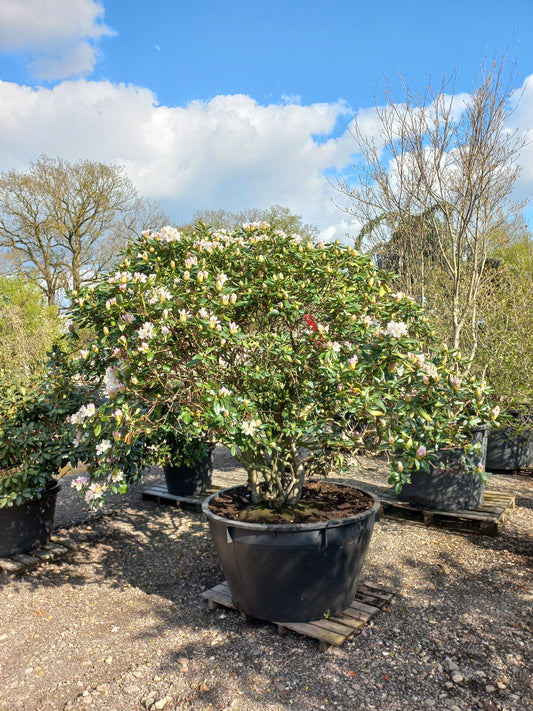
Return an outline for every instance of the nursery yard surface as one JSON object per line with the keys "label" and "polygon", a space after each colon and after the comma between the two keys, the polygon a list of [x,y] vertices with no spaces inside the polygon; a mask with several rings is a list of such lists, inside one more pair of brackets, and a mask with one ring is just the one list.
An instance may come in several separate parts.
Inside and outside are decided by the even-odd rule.
{"label": "nursery yard surface", "polygon": [[[378,709],[385,711],[533,710],[533,557],[533,477],[499,475],[492,478],[488,488],[516,496],[516,505],[497,538],[465,534],[386,519],[376,525],[362,577],[395,592],[393,599],[355,636],[327,654],[319,651],[316,641],[291,632],[279,637],[273,624],[244,620],[237,612],[221,608],[212,612],[200,594],[224,580],[202,513],[191,509],[170,507],[142,499],[142,486],[114,499],[103,513],[94,515],[75,497],[66,480],[57,505],[56,534],[75,540],[81,547],[60,561],[42,565],[20,576],[2,579],[0,590],[0,711],[31,711],[85,709],[120,711],[151,709],[211,711],[283,711]],[[365,459],[342,480],[378,493],[387,489],[384,463]],[[224,448],[216,448],[214,482],[219,487],[244,483],[245,477]],[[159,482],[163,475],[154,469],[147,476],[147,483]]]}

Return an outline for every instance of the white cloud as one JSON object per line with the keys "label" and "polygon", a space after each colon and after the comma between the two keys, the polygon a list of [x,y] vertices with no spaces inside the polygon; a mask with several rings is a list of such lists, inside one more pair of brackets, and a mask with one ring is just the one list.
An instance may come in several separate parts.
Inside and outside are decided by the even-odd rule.
{"label": "white cloud", "polygon": [[[153,92],[139,87],[79,80],[60,83],[52,89],[25,87],[0,81],[0,164],[4,170],[12,168],[22,170],[41,153],[74,161],[84,158],[123,165],[143,196],[163,201],[165,208],[177,222],[188,221],[196,210],[222,208],[234,211],[280,204],[303,216],[305,222],[318,225],[327,238],[343,237],[346,232],[357,234],[357,226],[332,203],[343,198],[329,184],[326,175],[347,170],[352,163],[355,144],[348,130],[336,130],[337,123],[350,123],[351,111],[342,103],[318,103],[306,106],[291,101],[281,105],[262,105],[245,95],[218,96],[209,101],[192,103],[183,107],[159,106]],[[533,126],[533,81],[530,77],[515,117],[521,131]],[[533,150],[530,146],[523,155],[524,168],[518,188],[524,193],[533,191]],[[363,110],[367,131],[375,131],[376,123],[371,110]]]}
{"label": "white cloud", "polygon": [[[533,74],[526,78],[522,89],[516,91],[513,98],[514,104],[513,123],[525,137],[526,145],[522,150],[520,163],[521,171],[518,183],[517,190],[519,199],[529,199],[533,197]],[[529,209],[532,214],[533,218],[533,210]],[[531,221],[533,228],[533,219]]]}
{"label": "white cloud", "polygon": [[[58,155],[70,161],[86,158],[124,165],[140,192],[145,196],[164,201],[166,209],[179,221],[187,221],[196,210],[222,208],[236,210],[280,204],[303,216],[304,220],[325,229],[347,218],[331,202],[333,191],[324,176],[325,171],[345,164],[353,147],[346,137],[330,138],[339,117],[349,119],[350,113],[343,103],[303,105],[293,104],[263,106],[245,95],[219,96],[207,102],[194,102],[185,107],[159,106],[151,91],[136,87],[78,80],[60,83],[52,89],[23,87],[0,81],[0,159],[4,168],[24,169],[38,154]],[[347,230],[342,225],[339,237]]]}
{"label": "white cloud", "polygon": [[92,71],[97,58],[96,42],[113,31],[102,22],[104,9],[98,0],[3,0],[0,4],[0,52],[16,53],[24,57],[33,73],[38,79],[53,80],[60,80]]}

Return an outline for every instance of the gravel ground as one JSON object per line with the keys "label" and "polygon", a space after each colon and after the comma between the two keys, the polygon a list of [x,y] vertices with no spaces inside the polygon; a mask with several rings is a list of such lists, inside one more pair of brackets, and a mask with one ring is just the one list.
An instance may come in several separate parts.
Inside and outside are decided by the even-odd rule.
{"label": "gravel ground", "polygon": [[[74,496],[66,481],[57,504],[56,532],[80,542],[81,548],[64,559],[3,582],[0,592],[0,710],[33,711],[87,709],[118,711],[145,709],[235,711],[329,710],[380,709],[384,711],[533,710],[531,635],[533,586],[532,553],[533,511],[533,478],[526,476],[494,476],[488,488],[515,494],[517,505],[497,538],[452,532],[384,519],[376,527],[362,577],[396,591],[393,601],[353,638],[327,654],[320,652],[316,641],[290,633],[281,638],[272,624],[246,620],[230,609],[211,612],[199,593],[224,579],[202,513],[143,501],[141,486],[113,500],[103,514],[92,514]],[[345,481],[379,491],[387,482],[380,463],[364,461]],[[214,484],[227,485],[245,481],[226,449],[216,448]],[[161,473],[153,469],[146,482],[162,481]]]}

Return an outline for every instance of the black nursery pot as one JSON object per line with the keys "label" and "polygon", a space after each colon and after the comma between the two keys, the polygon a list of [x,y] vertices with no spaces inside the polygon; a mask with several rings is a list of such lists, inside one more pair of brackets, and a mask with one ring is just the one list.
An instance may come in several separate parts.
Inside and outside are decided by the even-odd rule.
{"label": "black nursery pot", "polygon": [[[533,467],[533,433],[529,415],[514,412],[510,415],[515,416],[518,428],[506,427],[489,432],[486,469],[491,472],[512,472]],[[529,423],[529,428],[524,427]]]}
{"label": "black nursery pot", "polygon": [[[375,520],[379,517],[379,499],[364,491],[375,502],[368,510],[340,520],[297,524],[270,524],[252,523],[226,519],[215,514],[210,509],[210,502],[223,491],[212,495],[203,502],[202,509],[208,519],[211,534],[236,607],[254,618],[279,622],[303,622],[320,619],[327,615],[337,614],[348,608],[353,601],[362,567],[372,535]],[[246,490],[246,487],[234,487],[226,491]]]}
{"label": "black nursery pot", "polygon": [[[445,511],[454,511],[475,509],[483,504],[485,485],[481,478],[476,474],[465,471],[463,460],[463,450],[459,448],[440,451],[435,462],[431,466],[431,472],[418,471],[411,474],[411,483],[404,485],[397,499],[422,508]],[[487,452],[487,442],[488,426],[482,426],[472,431],[472,443],[482,442],[481,452],[473,456],[469,461],[469,468],[476,468],[478,462],[485,464]]]}
{"label": "black nursery pot", "polygon": [[207,456],[193,467],[179,466],[164,466],[163,470],[167,487],[168,493],[175,496],[198,496],[202,494],[211,486],[213,465],[213,454],[211,449]]}
{"label": "black nursery pot", "polygon": [[4,507],[0,509],[0,557],[7,557],[28,551],[43,545],[49,542],[53,529],[56,501],[58,493],[61,487],[57,481],[53,481],[44,491],[41,498],[28,500],[21,504],[10,507]]}

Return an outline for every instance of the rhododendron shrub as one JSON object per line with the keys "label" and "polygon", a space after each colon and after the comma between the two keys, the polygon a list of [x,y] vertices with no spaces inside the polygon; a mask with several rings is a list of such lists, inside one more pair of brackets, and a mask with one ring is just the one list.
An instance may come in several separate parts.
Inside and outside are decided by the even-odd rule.
{"label": "rhododendron shrub", "polygon": [[274,506],[299,501],[306,475],[342,470],[357,449],[385,449],[391,453],[391,482],[400,488],[414,469],[427,469],[438,448],[467,444],[471,427],[490,418],[484,385],[463,374],[461,357],[432,345],[430,329],[419,305],[394,289],[394,276],[378,270],[367,256],[339,243],[315,242],[278,231],[263,223],[246,225],[232,233],[199,226],[187,234],[169,227],[144,233],[127,247],[118,266],[94,286],[72,295],[72,329],[92,327],[95,336],[91,348],[79,353],[79,376],[99,382],[106,395],[103,405],[80,414],[78,442],[89,462],[88,480],[77,485],[95,501],[101,500],[114,480],[130,482],[139,477],[139,456],[158,433],[176,433],[226,444],[247,472],[253,500]]}

